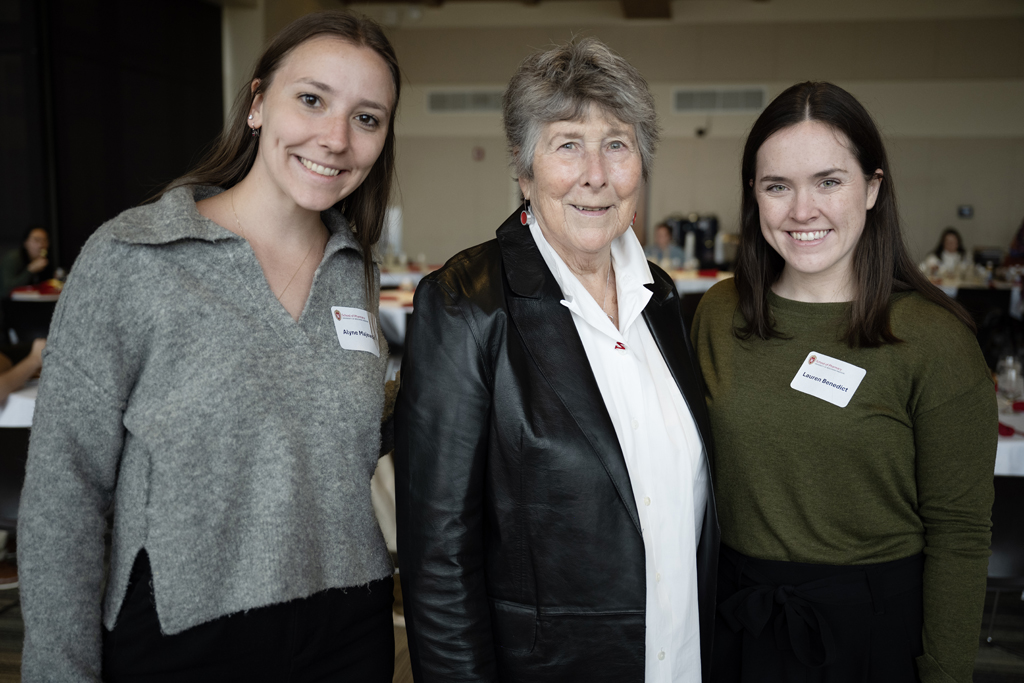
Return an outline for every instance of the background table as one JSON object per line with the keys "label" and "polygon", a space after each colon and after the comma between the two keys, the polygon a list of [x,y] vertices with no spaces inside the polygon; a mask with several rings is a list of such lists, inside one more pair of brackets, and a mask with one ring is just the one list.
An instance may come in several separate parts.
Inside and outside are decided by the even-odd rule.
{"label": "background table", "polygon": [[688,294],[702,294],[719,281],[732,277],[733,273],[722,271],[718,271],[713,275],[708,274],[701,275],[702,271],[692,270],[675,270],[667,272],[675,283],[677,291],[681,296]]}
{"label": "background table", "polygon": [[31,427],[33,413],[38,387],[38,380],[31,380],[25,387],[9,395],[5,403],[0,403],[0,428],[25,427]]}
{"label": "background table", "polygon": [[386,270],[382,269],[380,275],[380,285],[382,289],[395,288],[404,286],[411,287],[415,287],[426,273],[419,270]]}
{"label": "background table", "polygon": [[[1009,437],[1000,436],[998,440],[995,469],[995,474],[1005,476],[1024,476],[1024,436],[1017,434]],[[999,416],[1001,422],[1024,432],[1024,413],[1001,412]]]}
{"label": "background table", "polygon": [[390,347],[403,347],[406,330],[407,317],[412,310],[414,292],[402,290],[388,290],[381,293],[380,300],[379,318],[382,330]]}

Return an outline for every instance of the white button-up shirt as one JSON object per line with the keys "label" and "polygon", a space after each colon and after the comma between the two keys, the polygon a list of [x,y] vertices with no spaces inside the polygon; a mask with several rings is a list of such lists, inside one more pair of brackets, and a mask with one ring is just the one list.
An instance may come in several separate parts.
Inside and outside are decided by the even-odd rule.
{"label": "white button-up shirt", "polygon": [[697,592],[696,550],[708,495],[704,451],[692,414],[641,315],[652,294],[644,285],[654,281],[643,250],[631,229],[627,231],[610,245],[615,274],[620,326],[619,330],[543,236],[535,220],[530,219],[531,234],[563,294],[562,304],[570,310],[613,425],[627,466],[643,532],[646,572],[646,630],[645,683],[701,683],[700,638]]}

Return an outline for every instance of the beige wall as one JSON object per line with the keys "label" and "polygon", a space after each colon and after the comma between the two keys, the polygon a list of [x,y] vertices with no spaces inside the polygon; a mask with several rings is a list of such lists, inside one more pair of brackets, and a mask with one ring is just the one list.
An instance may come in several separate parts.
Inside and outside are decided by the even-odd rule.
{"label": "beige wall", "polygon": [[[453,2],[438,8],[369,5],[357,7],[387,24],[406,78],[396,131],[399,137],[399,201],[404,211],[404,251],[438,262],[489,237],[509,212],[513,185],[506,164],[498,115],[436,115],[426,111],[426,93],[433,87],[503,86],[521,59],[534,50],[581,35],[596,35],[638,67],[652,85],[664,131],[650,187],[650,221],[675,212],[717,213],[725,230],[735,231],[738,214],[738,168],[743,139],[754,115],[680,116],[669,111],[672,87],[690,85],[764,85],[772,97],[793,82],[811,79],[833,80],[858,96],[873,113],[887,139],[908,240],[915,258],[922,258],[947,224],[962,230],[966,243],[1006,245],[1024,216],[1024,104],[1024,3],[1014,0],[932,0],[867,0],[842,5],[801,0],[754,3],[744,0],[678,0],[673,3],[675,19],[666,22],[621,20],[616,2],[545,2],[532,7],[514,3]],[[326,0],[300,2],[264,0],[267,34],[312,7],[341,6]],[[956,218],[958,204],[973,204],[974,219]],[[474,161],[473,147],[484,148],[484,160]],[[710,128],[707,137],[695,137],[697,127]]]}

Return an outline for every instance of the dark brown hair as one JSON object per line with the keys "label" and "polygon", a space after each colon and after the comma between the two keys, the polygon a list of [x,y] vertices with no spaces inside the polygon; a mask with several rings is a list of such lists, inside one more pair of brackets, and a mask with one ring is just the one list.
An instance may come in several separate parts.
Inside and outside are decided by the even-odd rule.
{"label": "dark brown hair", "polygon": [[945,249],[944,244],[947,235],[953,235],[956,237],[958,246],[957,251],[961,257],[966,257],[966,252],[961,235],[954,227],[948,227],[942,232],[936,248],[933,252],[937,258],[942,258],[942,255]]}
{"label": "dark brown hair", "polygon": [[[184,185],[210,185],[228,189],[240,182],[250,171],[257,155],[259,138],[252,136],[247,123],[247,117],[256,96],[268,88],[277,70],[288,54],[298,46],[316,37],[334,37],[374,51],[384,60],[392,76],[395,94],[384,145],[379,157],[361,185],[339,203],[340,209],[354,230],[354,235],[362,250],[367,295],[373,291],[373,247],[380,239],[394,175],[395,159],[395,140],[394,123],[400,95],[400,72],[394,50],[380,26],[369,18],[347,11],[338,10],[307,14],[287,26],[274,37],[258,59],[250,77],[239,91],[225,127],[209,152],[190,172],[172,182],[153,199],[158,198],[169,189]],[[251,84],[256,81],[258,85],[254,91]]]}
{"label": "dark brown hair", "polygon": [[736,331],[741,338],[756,336],[762,339],[782,336],[775,328],[768,301],[771,288],[783,271],[785,261],[766,241],[761,230],[759,210],[752,182],[755,178],[757,153],[766,140],[776,132],[805,121],[819,121],[843,135],[866,178],[874,178],[877,168],[882,170],[882,179],[873,208],[867,211],[865,227],[853,253],[854,298],[850,310],[845,339],[850,346],[874,347],[901,341],[892,333],[889,316],[891,295],[895,292],[916,291],[926,299],[948,310],[974,332],[975,324],[967,312],[924,277],[910,258],[900,229],[893,176],[879,131],[867,110],[847,91],[828,82],[805,82],[790,87],[771,102],[754,123],[745,145],[741,167],[742,196],[741,211],[741,236],[737,254],[735,281],[746,325]]}

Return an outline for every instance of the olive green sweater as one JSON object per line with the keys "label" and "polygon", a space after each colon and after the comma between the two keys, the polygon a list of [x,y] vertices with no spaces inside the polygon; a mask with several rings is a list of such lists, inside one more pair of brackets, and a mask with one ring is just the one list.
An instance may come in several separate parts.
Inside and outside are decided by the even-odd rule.
{"label": "olive green sweater", "polygon": [[[841,565],[885,562],[924,552],[924,655],[917,662],[924,683],[970,682],[985,596],[998,417],[992,379],[973,334],[950,313],[913,292],[893,295],[890,326],[902,343],[873,348],[850,348],[840,337],[848,304],[809,304],[770,296],[776,329],[788,339],[741,341],[733,332],[743,321],[733,279],[714,286],[702,299],[691,333],[707,386],[707,399],[715,441],[715,489],[724,545],[760,559]],[[864,378],[845,409],[789,387],[811,350],[867,370]]]}

